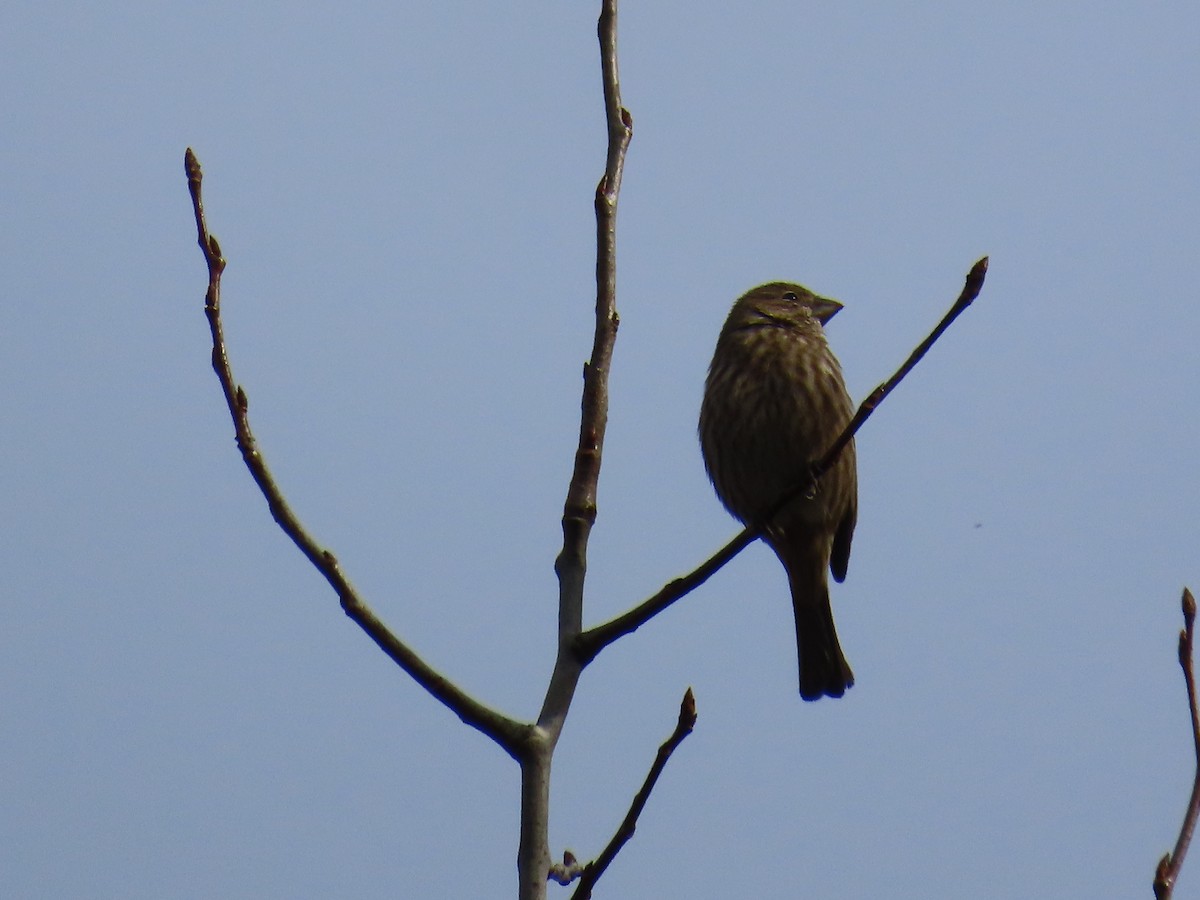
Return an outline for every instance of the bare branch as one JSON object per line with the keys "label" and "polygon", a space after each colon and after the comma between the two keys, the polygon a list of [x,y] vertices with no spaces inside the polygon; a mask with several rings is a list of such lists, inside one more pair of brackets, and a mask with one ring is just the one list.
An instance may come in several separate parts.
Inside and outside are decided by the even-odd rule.
{"label": "bare branch", "polygon": [[1184,587],[1181,603],[1185,627],[1180,633],[1178,652],[1179,662],[1183,671],[1188,700],[1196,759],[1196,771],[1191,794],[1183,822],[1174,850],[1163,857],[1157,867],[1153,887],[1155,897],[1159,900],[1168,900],[1173,894],[1174,887],[1192,838],[1200,811],[1200,713],[1197,706],[1197,695],[1194,674],[1194,638],[1196,611],[1196,601],[1189,589]]}
{"label": "bare branch", "polygon": [[595,860],[583,867],[578,885],[571,900],[588,900],[592,895],[592,889],[623,847],[635,833],[638,819],[657,781],[674,751],[693,730],[697,717],[693,691],[688,687],[681,704],[678,720],[674,731],[660,747],[655,760],[641,788],[635,796],[629,810],[609,843]]}
{"label": "bare branch", "polygon": [[185,168],[197,226],[198,241],[204,255],[209,275],[205,309],[212,336],[212,364],[220,383],[234,426],[237,445],[244,462],[267,502],[273,518],[334,589],[346,614],[361,627],[376,644],[417,682],[467,724],[491,738],[515,758],[522,753],[532,726],[512,720],[477,701],[429,666],[383,624],[362,599],[342,571],[334,555],[319,545],[303,526],[286,501],[257,446],[248,418],[248,399],[243,387],[236,385],[229,361],[220,313],[220,279],[226,264],[217,240],[209,233],[202,201],[202,170],[195,155],[189,147],[185,155]]}
{"label": "bare branch", "polygon": [[580,634],[576,642],[576,652],[584,666],[591,662],[603,649],[618,639],[635,631],[655,616],[702,584],[758,537],[759,530],[746,528],[728,543],[693,571],[668,583],[654,595],[632,609],[603,624],[594,627]]}
{"label": "bare branch", "polygon": [[597,514],[597,491],[608,412],[608,378],[619,321],[616,305],[616,213],[625,158],[632,135],[632,118],[621,102],[617,48],[617,0],[603,0],[597,26],[608,140],[604,172],[596,188],[594,203],[597,231],[595,327],[591,355],[584,367],[580,433],[562,518],[563,546],[554,563],[559,583],[558,647],[555,665],[535,728],[521,761],[522,773],[521,840],[518,857],[519,884],[521,900],[538,900],[545,897],[546,883],[552,869],[548,839],[550,761],[570,707],[583,668],[574,652],[574,643],[581,631],[588,539]]}
{"label": "bare branch", "polygon": [[617,0],[605,0],[598,24],[608,144],[605,170],[597,186],[594,201],[597,229],[595,329],[591,357],[585,365],[580,431],[573,472],[566,498],[562,523],[564,543],[555,565],[560,582],[560,637],[572,637],[581,630],[582,590],[588,539],[597,514],[597,491],[608,412],[608,377],[619,321],[616,304],[616,213],[625,157],[632,135],[632,116],[621,104],[617,56]]}
{"label": "bare branch", "polygon": [[963,288],[954,304],[934,329],[910,355],[903,365],[884,383],[876,387],[860,405],[855,415],[843,433],[814,467],[807,483],[784,499],[780,506],[784,505],[800,493],[806,493],[814,489],[818,480],[833,466],[841,452],[879,405],[910,372],[959,315],[969,307],[978,296],[983,286],[989,262],[988,257],[983,257],[974,264],[967,276]]}
{"label": "bare branch", "polygon": [[671,581],[654,595],[620,616],[580,634],[576,642],[576,652],[585,666],[610,643],[632,632],[703,583],[758,537],[766,524],[784,507],[798,496],[811,493],[819,480],[833,465],[839,455],[881,403],[914,367],[960,314],[978,297],[986,276],[988,257],[978,260],[969,272],[959,297],[937,325],[889,379],[875,388],[860,405],[854,416],[828,450],[811,468],[808,478],[783,496],[764,518],[764,524],[746,528],[721,549],[691,573]]}

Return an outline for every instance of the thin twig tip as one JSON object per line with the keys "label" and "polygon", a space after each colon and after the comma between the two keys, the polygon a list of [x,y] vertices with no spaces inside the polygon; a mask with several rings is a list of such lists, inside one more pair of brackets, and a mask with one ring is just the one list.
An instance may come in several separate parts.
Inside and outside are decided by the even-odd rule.
{"label": "thin twig tip", "polygon": [[1172,855],[1169,851],[1161,859],[1158,864],[1153,885],[1154,895],[1160,900],[1170,897],[1173,889],[1173,879],[1171,875]]}
{"label": "thin twig tip", "polygon": [[689,685],[681,702],[680,715],[680,723],[684,725],[689,731],[693,728],[697,718],[696,706],[694,694],[692,689]]}
{"label": "thin twig tip", "polygon": [[984,256],[973,265],[966,278],[962,294],[960,298],[960,304],[968,305],[977,298],[982,289],[988,268],[989,257]]}

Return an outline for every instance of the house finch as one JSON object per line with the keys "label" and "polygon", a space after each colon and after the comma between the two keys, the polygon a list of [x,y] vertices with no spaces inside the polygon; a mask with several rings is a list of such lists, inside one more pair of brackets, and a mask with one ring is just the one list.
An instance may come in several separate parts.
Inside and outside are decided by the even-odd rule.
{"label": "house finch", "polygon": [[787,570],[794,609],[802,698],[839,697],[853,684],[853,674],[841,651],[831,611],[826,566],[840,583],[845,577],[858,508],[854,442],[849,443],[811,494],[794,498],[766,524],[761,519],[791,490],[797,489],[809,474],[811,464],[829,449],[854,414],[838,363],[827,343],[822,326],[842,307],[837,301],[816,296],[800,285],[774,281],[752,289],[735,302],[719,336],[707,379],[699,422],[699,433],[705,466],[719,498],[732,515],[747,525],[766,525],[762,536]]}

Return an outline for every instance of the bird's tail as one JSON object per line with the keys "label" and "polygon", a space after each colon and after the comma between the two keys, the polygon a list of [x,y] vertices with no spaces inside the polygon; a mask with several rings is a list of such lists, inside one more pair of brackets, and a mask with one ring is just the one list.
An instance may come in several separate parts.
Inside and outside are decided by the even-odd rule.
{"label": "bird's tail", "polygon": [[854,682],[854,676],[843,654],[836,631],[832,614],[824,561],[806,560],[797,564],[787,564],[794,611],[799,662],[799,689],[802,698],[807,701],[816,700],[823,696],[841,697]]}

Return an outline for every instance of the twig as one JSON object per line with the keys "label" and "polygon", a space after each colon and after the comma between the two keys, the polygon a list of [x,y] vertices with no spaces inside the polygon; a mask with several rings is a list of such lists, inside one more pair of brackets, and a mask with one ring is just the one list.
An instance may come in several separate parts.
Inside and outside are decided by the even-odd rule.
{"label": "twig", "polygon": [[1188,700],[1196,759],[1196,771],[1191,794],[1182,826],[1173,851],[1163,856],[1157,867],[1153,887],[1155,897],[1159,900],[1167,900],[1172,896],[1174,887],[1192,838],[1200,811],[1200,713],[1197,706],[1197,695],[1194,674],[1194,629],[1196,614],[1196,601],[1189,589],[1184,587],[1181,604],[1186,627],[1180,633],[1178,652],[1179,662],[1183,671]]}
{"label": "twig", "polygon": [[860,405],[850,422],[824,455],[812,465],[807,479],[785,494],[765,516],[763,524],[746,528],[694,571],[670,582],[657,593],[629,611],[580,634],[575,645],[576,652],[585,666],[610,643],[632,632],[703,583],[760,535],[765,524],[795,497],[812,492],[821,477],[832,467],[838,456],[880,404],[915,366],[953,322],[980,294],[986,275],[989,258],[983,257],[970,269],[959,297],[937,325],[889,379],[875,388]]}
{"label": "twig", "polygon": [[229,361],[220,313],[220,280],[226,264],[217,239],[209,232],[202,202],[202,170],[195,155],[189,147],[185,154],[185,168],[195,216],[199,244],[205,257],[209,275],[205,309],[212,336],[212,364],[220,383],[234,426],[237,445],[244,462],[262,493],[276,522],[335,590],[346,614],[361,627],[376,644],[417,682],[467,724],[491,738],[515,758],[523,751],[531,726],[512,720],[474,699],[429,666],[387,628],[362,599],[342,571],[334,555],[319,545],[303,526],[285,499],[257,446],[248,418],[248,399],[243,387],[236,385]]}
{"label": "twig", "polygon": [[693,730],[697,717],[693,691],[688,688],[681,703],[679,715],[675,729],[668,739],[660,746],[653,764],[642,786],[635,796],[629,810],[611,840],[598,857],[583,867],[577,887],[571,900],[588,900],[592,895],[592,889],[623,847],[635,833],[638,819],[648,800],[650,795],[673,752]]}
{"label": "twig", "polygon": [[[632,135],[632,116],[621,104],[616,43],[616,0],[605,0],[598,25],[608,142],[605,170],[596,188],[594,203],[597,227],[595,328],[591,356],[585,366],[580,430],[573,471],[566,498],[562,522],[564,544],[554,566],[564,590],[560,593],[560,631],[577,633],[581,629],[582,589],[588,539],[597,514],[597,491],[608,412],[608,378],[619,321],[616,304],[616,214],[625,158]],[[570,602],[563,604],[564,594],[570,594]]]}
{"label": "twig", "polygon": [[843,433],[814,467],[809,479],[800,491],[795,492],[784,500],[784,505],[798,493],[806,493],[814,488],[817,482],[834,464],[842,451],[878,406],[909,373],[960,314],[968,308],[979,295],[985,280],[989,259],[985,256],[976,262],[967,275],[962,291],[953,305],[934,329],[910,355],[901,367],[884,383],[876,387],[860,405],[855,415]]}

